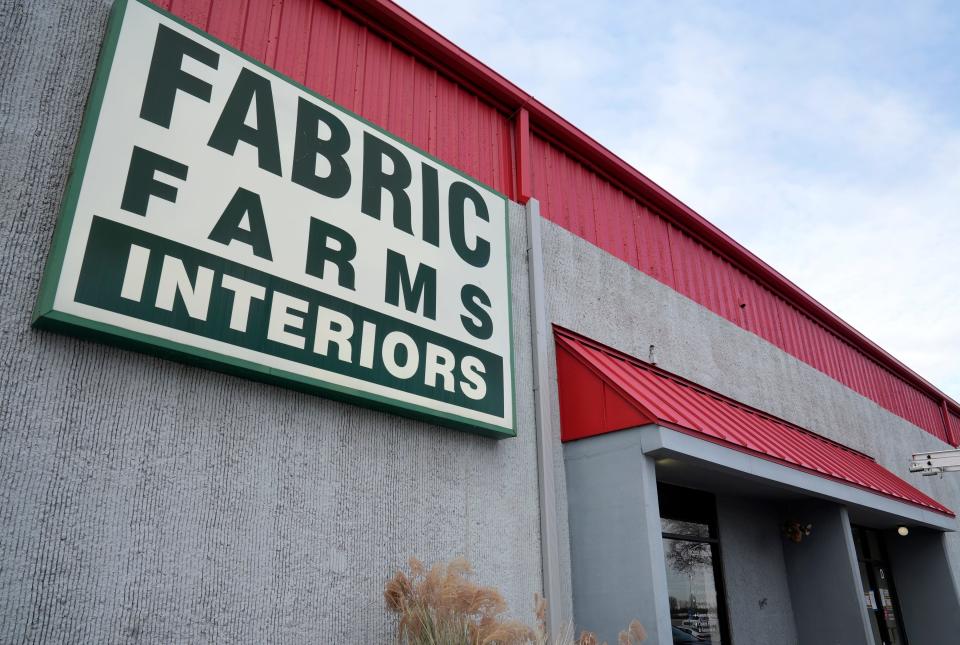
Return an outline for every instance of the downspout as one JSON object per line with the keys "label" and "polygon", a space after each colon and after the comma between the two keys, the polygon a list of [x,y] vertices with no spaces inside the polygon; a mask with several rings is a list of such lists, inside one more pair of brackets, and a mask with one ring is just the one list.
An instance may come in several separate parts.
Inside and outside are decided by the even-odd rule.
{"label": "downspout", "polygon": [[550,385],[550,358],[551,337],[546,309],[544,286],[544,269],[539,202],[531,197],[525,205],[533,372],[533,382],[536,428],[543,592],[547,603],[547,626],[554,637],[562,631],[565,623],[561,616],[563,604],[560,576],[557,500],[554,464],[556,436]]}

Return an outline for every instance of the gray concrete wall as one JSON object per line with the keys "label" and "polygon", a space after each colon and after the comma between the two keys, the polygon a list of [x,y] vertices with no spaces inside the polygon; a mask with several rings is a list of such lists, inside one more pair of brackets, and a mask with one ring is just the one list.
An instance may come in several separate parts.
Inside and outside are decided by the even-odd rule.
{"label": "gray concrete wall", "polygon": [[947,565],[943,534],[931,531],[913,530],[906,538],[891,531],[887,533],[886,544],[897,594],[899,600],[907,638],[910,643],[950,643],[960,638],[960,619],[958,591]]}
{"label": "gray concrete wall", "polygon": [[790,518],[813,525],[812,533],[799,543],[786,542],[783,550],[797,633],[801,645],[876,645],[869,627],[864,600],[864,592],[859,573],[848,517],[843,507],[823,501],[795,504],[783,514],[784,519]]}
{"label": "gray concrete wall", "polygon": [[[383,579],[412,552],[428,560],[462,553],[473,559],[484,581],[499,585],[517,610],[527,610],[531,593],[540,588],[535,448],[530,390],[529,332],[522,215],[515,211],[512,220],[519,439],[499,443],[96,344],[29,329],[29,321],[106,19],[108,1],[46,3],[0,0],[0,268],[0,578],[0,639],[93,641],[250,640],[360,642],[388,634],[379,594]],[[652,344],[660,366],[878,457],[880,462],[952,508],[960,508],[960,477],[920,479],[905,470],[909,453],[945,447],[937,439],[803,363],[555,225],[544,222],[549,319],[642,358]],[[564,616],[573,614],[563,454],[557,449],[553,466],[557,475]],[[960,564],[960,536],[950,535],[945,544],[952,562]]]}
{"label": "gray concrete wall", "polygon": [[[645,360],[652,344],[657,365],[745,403],[788,420],[875,457],[885,467],[954,510],[960,510],[960,477],[926,478],[908,472],[908,459],[913,452],[947,449],[945,443],[750,332],[726,320],[555,224],[545,221],[544,238],[548,308],[553,322]],[[948,534],[946,544],[955,580],[960,580],[960,533]],[[559,504],[562,508],[565,491],[561,488]],[[557,480],[563,482],[563,473],[559,470]]]}
{"label": "gray concrete wall", "polygon": [[29,322],[108,12],[109,2],[36,2],[1,0],[0,5],[0,253],[0,595],[0,642],[204,642],[389,643],[391,629],[381,596],[384,580],[412,554],[428,561],[464,555],[473,562],[483,582],[499,586],[516,612],[531,618],[533,593],[541,588],[535,442],[532,411],[523,212],[512,212],[513,280],[519,438],[499,442],[65,336],[32,330]]}
{"label": "gray concrete wall", "polygon": [[732,642],[740,644],[761,643],[775,643],[779,645],[797,645],[798,641],[783,552],[783,542],[780,532],[781,518],[778,506],[760,500],[723,496],[717,498],[717,515],[724,583]]}
{"label": "gray concrete wall", "polygon": [[594,437],[589,440],[565,444],[564,454],[569,495],[570,543],[574,615],[578,629],[593,630],[601,641],[617,642],[617,634],[637,618],[646,627],[650,644],[668,645],[672,642],[665,566],[654,461],[642,453],[640,430],[635,429]]}

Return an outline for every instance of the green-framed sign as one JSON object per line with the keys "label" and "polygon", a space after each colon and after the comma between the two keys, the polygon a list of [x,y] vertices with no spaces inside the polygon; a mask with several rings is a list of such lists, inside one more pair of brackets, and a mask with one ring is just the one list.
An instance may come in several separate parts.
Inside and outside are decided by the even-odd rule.
{"label": "green-framed sign", "polygon": [[112,12],[34,316],[37,326],[86,335],[214,368],[498,437],[515,436],[508,216],[506,197],[143,0],[117,0]]}

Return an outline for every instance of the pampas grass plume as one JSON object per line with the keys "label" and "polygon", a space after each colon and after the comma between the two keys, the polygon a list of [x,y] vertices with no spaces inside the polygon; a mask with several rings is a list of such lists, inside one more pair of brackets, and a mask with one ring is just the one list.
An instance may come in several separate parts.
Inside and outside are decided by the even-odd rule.
{"label": "pampas grass plume", "polygon": [[[567,625],[551,638],[547,626],[547,603],[539,593],[534,596],[536,627],[532,629],[520,622],[504,617],[509,607],[496,588],[483,586],[473,580],[474,572],[469,562],[462,558],[453,559],[449,564],[436,563],[428,569],[421,561],[411,557],[408,562],[409,574],[398,570],[385,584],[383,595],[387,609],[398,616],[396,639],[397,645],[599,645],[596,635],[585,631],[574,641],[574,626]],[[634,621],[626,631],[620,633],[619,645],[638,645],[647,637],[639,621]]]}

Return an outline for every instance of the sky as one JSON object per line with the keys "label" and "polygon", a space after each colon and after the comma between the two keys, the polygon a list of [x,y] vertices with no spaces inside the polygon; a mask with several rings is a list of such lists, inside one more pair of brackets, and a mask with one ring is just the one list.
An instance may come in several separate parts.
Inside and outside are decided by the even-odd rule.
{"label": "sky", "polygon": [[908,366],[960,401],[960,81],[960,2],[795,2],[579,1],[557,0],[398,0],[403,7],[535,97],[686,203]]}

